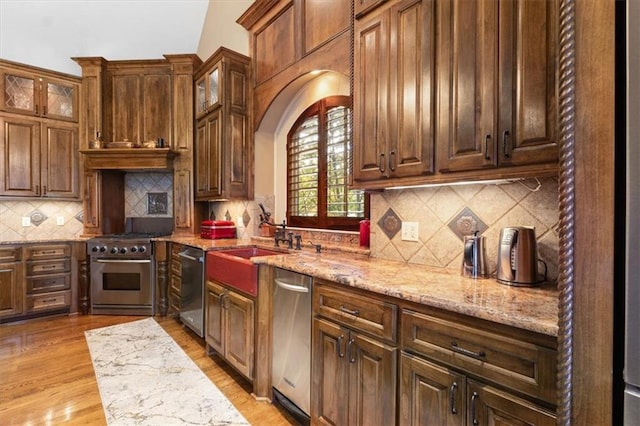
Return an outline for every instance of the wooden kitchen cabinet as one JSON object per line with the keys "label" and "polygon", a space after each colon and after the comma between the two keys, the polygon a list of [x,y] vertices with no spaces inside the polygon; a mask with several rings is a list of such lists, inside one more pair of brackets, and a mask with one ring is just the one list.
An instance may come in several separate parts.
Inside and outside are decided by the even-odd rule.
{"label": "wooden kitchen cabinet", "polygon": [[234,290],[215,281],[207,280],[205,308],[205,339],[209,352],[214,351],[222,357],[233,367],[250,381],[254,380],[255,320],[255,313],[254,300],[245,296]]}
{"label": "wooden kitchen cabinet", "polygon": [[184,247],[183,245],[175,243],[171,243],[171,250],[169,275],[169,309],[170,313],[174,318],[178,318],[180,314],[182,301],[182,262],[179,253],[183,251]]}
{"label": "wooden kitchen cabinet", "polygon": [[66,121],[78,122],[79,116],[78,102],[80,83],[80,79],[65,74],[8,61],[0,60],[0,90],[3,94],[0,98],[0,110],[7,112]]}
{"label": "wooden kitchen cabinet", "polygon": [[80,84],[79,78],[31,66],[0,60],[0,125],[2,129],[0,133],[0,196],[23,197],[41,197],[67,199],[77,199],[79,195],[78,171],[79,167],[78,150],[79,146],[78,103]]}
{"label": "wooden kitchen cabinet", "polygon": [[24,309],[24,283],[22,257],[22,251],[20,247],[16,246],[0,246],[0,319],[20,315]]}
{"label": "wooden kitchen cabinet", "polygon": [[[195,201],[205,201],[219,199],[247,199],[253,197],[253,138],[251,130],[250,107],[252,94],[250,75],[250,58],[224,48],[219,48],[202,66],[196,75],[195,91],[197,100],[196,112],[200,106],[204,109],[195,115],[201,117],[196,124],[194,155],[195,163]],[[210,89],[214,84],[212,75],[216,75],[216,90]],[[204,93],[204,99],[198,99]]]}
{"label": "wooden kitchen cabinet", "polygon": [[311,421],[315,424],[342,424],[347,425],[394,424],[396,416],[396,389],[397,349],[395,345],[397,317],[397,306],[379,298],[336,287],[320,279],[314,279],[312,344],[313,348],[312,362]]}
{"label": "wooden kitchen cabinet", "polygon": [[483,383],[471,379],[453,370],[443,367],[411,354],[402,352],[400,367],[400,425],[486,425],[493,424],[499,419],[500,425],[541,425],[550,426],[556,424],[556,416],[551,412],[533,403]]}
{"label": "wooden kitchen cabinet", "polygon": [[25,313],[32,313],[44,311],[69,309],[71,305],[71,244],[42,244],[25,247],[25,264],[26,288]]}
{"label": "wooden kitchen cabinet", "polygon": [[195,87],[195,106],[196,118],[200,118],[214,108],[220,105],[220,77],[222,70],[222,64],[220,60],[210,67],[196,80]]}
{"label": "wooden kitchen cabinet", "polygon": [[354,23],[355,32],[353,113],[354,117],[353,147],[354,153],[353,177],[357,186],[369,181],[386,181],[391,178],[398,178],[429,175],[433,172],[433,156],[435,132],[435,1],[427,0],[398,0],[389,2],[365,1],[361,6],[382,3],[382,5]]}
{"label": "wooden kitchen cabinet", "polygon": [[491,424],[498,419],[505,424],[555,425],[557,356],[555,339],[537,334],[426,307],[416,307],[416,309],[402,309],[401,316],[400,394],[399,423],[403,425],[426,424],[468,425]]}
{"label": "wooden kitchen cabinet", "polygon": [[535,171],[538,164],[542,174],[558,162],[558,143],[557,30],[557,2],[524,0],[514,1],[481,0],[472,2],[461,0],[439,0],[438,29],[438,109],[437,170],[443,173],[530,165],[529,171]]}
{"label": "wooden kitchen cabinet", "polygon": [[61,199],[74,199],[79,197],[78,162],[78,128],[77,124],[12,115],[1,115],[0,120],[2,131],[0,138],[0,173],[3,178],[3,184],[0,190],[0,196],[41,197]]}
{"label": "wooden kitchen cabinet", "polygon": [[106,141],[128,141],[138,143],[149,141],[155,141],[159,138],[163,138],[168,147],[173,146],[172,135],[172,82],[171,65],[166,61],[131,61],[115,64],[107,70],[105,81],[106,85],[110,90],[105,91],[104,124],[103,135]]}

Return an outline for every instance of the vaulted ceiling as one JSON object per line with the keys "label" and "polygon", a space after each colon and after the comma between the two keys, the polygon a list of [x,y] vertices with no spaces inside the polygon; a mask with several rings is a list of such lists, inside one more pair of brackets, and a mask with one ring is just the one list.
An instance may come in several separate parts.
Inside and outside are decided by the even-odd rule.
{"label": "vaulted ceiling", "polygon": [[81,74],[80,67],[69,58],[80,56],[101,56],[109,60],[128,59],[147,59],[162,58],[162,54],[196,53],[210,0],[0,0],[0,58],[6,59],[77,75]]}

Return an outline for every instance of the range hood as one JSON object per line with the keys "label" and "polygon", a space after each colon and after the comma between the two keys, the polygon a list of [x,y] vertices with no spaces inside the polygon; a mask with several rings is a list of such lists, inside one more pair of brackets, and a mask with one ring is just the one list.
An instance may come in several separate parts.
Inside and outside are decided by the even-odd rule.
{"label": "range hood", "polygon": [[130,170],[173,170],[173,159],[179,154],[169,148],[98,148],[96,149],[85,149],[78,151],[85,156],[85,169]]}

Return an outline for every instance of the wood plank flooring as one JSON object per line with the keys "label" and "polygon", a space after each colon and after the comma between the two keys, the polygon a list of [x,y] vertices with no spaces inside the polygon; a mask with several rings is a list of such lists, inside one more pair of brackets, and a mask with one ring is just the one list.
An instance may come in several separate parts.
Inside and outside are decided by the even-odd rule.
{"label": "wood plank flooring", "polygon": [[[84,334],[86,330],[138,320],[136,316],[79,316],[71,315],[29,320],[21,322],[0,325],[0,425],[51,425],[66,424],[105,425],[106,423],[97,384]],[[155,317],[159,323],[252,425],[293,425],[297,422],[279,407],[263,401],[257,401],[250,395],[251,385],[223,362],[206,354],[202,341],[172,318]]]}

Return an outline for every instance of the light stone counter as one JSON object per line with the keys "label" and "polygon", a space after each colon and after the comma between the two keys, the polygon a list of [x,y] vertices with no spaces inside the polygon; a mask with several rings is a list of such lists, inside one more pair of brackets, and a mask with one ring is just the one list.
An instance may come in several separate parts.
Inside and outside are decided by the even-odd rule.
{"label": "light stone counter", "polygon": [[[558,292],[552,284],[533,288],[515,287],[499,284],[494,278],[476,279],[462,277],[459,272],[373,258],[363,254],[330,250],[317,254],[309,246],[300,251],[292,250],[287,254],[252,258],[254,263],[271,265],[381,294],[507,325],[556,337],[558,333]],[[255,240],[205,240],[197,237],[168,237],[164,240],[211,250],[248,246],[257,246],[272,249],[273,245],[262,244]]]}

